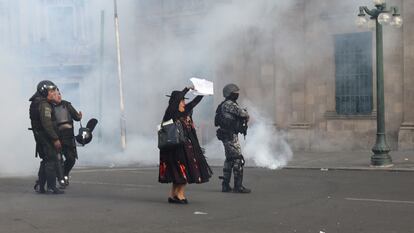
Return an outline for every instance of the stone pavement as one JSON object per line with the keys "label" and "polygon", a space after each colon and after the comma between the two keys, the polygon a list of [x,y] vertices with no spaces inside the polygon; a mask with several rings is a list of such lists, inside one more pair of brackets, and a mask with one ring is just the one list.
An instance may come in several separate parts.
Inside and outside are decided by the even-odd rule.
{"label": "stone pavement", "polygon": [[199,185],[187,185],[186,194],[189,201],[188,205],[168,204],[167,199],[171,185],[157,183],[158,168],[146,168],[131,167],[126,168],[90,168],[74,170],[71,177],[71,184],[62,195],[43,195],[35,193],[32,189],[35,177],[8,178],[0,178],[0,233],[321,233],[404,233],[413,232],[414,200],[414,191],[411,172],[321,170],[303,169],[290,169],[272,170],[260,168],[246,168],[244,184],[254,191],[248,194],[221,193],[221,182],[217,176],[221,175],[221,168],[217,167],[213,168],[215,173],[210,182]]}

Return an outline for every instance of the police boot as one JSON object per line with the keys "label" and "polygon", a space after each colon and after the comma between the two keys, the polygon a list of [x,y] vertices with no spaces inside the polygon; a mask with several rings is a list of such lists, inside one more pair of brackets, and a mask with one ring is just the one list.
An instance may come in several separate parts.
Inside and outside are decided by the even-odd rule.
{"label": "police boot", "polygon": [[231,162],[226,160],[224,164],[223,172],[223,176],[218,177],[223,180],[222,183],[222,192],[231,192],[232,190],[232,189],[230,185],[231,173]]}
{"label": "police boot", "polygon": [[222,184],[222,192],[232,192],[233,190],[230,185],[229,182],[227,182],[223,181]]}
{"label": "police boot", "polygon": [[46,173],[47,185],[47,193],[56,194],[63,194],[64,192],[60,190],[56,187],[56,166],[55,162],[50,162],[49,160],[46,164],[45,169]]}
{"label": "police boot", "polygon": [[233,192],[236,193],[250,193],[251,191],[250,189],[246,188],[242,185],[243,176],[238,176],[234,178],[234,187]]}
{"label": "police boot", "polygon": [[219,180],[220,179],[224,180],[222,182],[222,192],[232,192],[233,189],[231,187],[229,183],[230,183],[230,179],[225,179],[227,178],[223,176],[219,176]]}
{"label": "police boot", "polygon": [[65,186],[69,186],[69,177],[68,176],[64,176],[64,180]]}
{"label": "police boot", "polygon": [[36,180],[34,187],[35,192],[43,194],[44,193],[46,193],[46,191],[44,187],[44,183],[42,186],[39,181],[40,180]]}
{"label": "police boot", "polygon": [[58,181],[59,183],[59,189],[65,189],[66,187],[66,183],[64,179]]}
{"label": "police boot", "polygon": [[56,163],[56,167],[57,177],[60,189],[65,189],[66,187],[66,185],[64,177],[63,164],[62,160],[62,156],[59,152],[58,157],[58,161]]}
{"label": "police boot", "polygon": [[51,187],[53,188],[48,188],[47,192],[51,194],[64,194],[64,191],[61,190],[55,187]]}
{"label": "police boot", "polygon": [[235,193],[251,193],[251,189],[245,188],[245,187],[241,185],[242,186],[235,187],[233,191]]}
{"label": "police boot", "polygon": [[42,161],[40,164],[39,170],[38,173],[38,181],[37,179],[34,186],[34,190],[39,193],[46,193],[45,184],[46,186],[46,180],[45,163],[46,165],[45,161]]}

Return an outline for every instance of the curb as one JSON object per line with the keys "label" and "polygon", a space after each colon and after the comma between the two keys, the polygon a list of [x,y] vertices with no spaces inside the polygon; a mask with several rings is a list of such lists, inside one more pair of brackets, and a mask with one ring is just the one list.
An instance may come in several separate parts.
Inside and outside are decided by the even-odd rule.
{"label": "curb", "polygon": [[327,171],[331,170],[348,171],[378,171],[397,172],[414,172],[414,168],[397,168],[393,167],[389,168],[384,168],[364,167],[314,167],[296,166],[287,166],[282,168],[282,169],[293,170],[314,170]]}

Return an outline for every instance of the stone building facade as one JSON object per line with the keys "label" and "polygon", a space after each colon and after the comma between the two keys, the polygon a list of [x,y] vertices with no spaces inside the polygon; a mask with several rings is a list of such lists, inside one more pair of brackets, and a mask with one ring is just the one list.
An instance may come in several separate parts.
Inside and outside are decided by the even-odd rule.
{"label": "stone building facade", "polygon": [[[280,85],[275,85],[276,93],[284,93],[276,96],[275,102],[283,107],[276,106],[275,120],[277,125],[287,130],[291,145],[298,150],[325,151],[370,149],[374,145],[376,128],[375,49],[375,31],[356,28],[352,20],[355,16],[355,9],[361,2],[353,4],[336,1],[324,1],[301,1],[292,10],[297,18],[298,12],[302,12],[302,19],[295,21],[300,40],[296,46],[302,46],[304,52],[298,54],[296,59],[303,60],[303,69],[292,69],[292,76],[288,82],[284,79]],[[413,99],[412,92],[412,80],[413,34],[411,29],[413,5],[411,1],[389,1],[389,5],[395,5],[399,7],[405,20],[405,24],[402,29],[384,28],[384,61],[386,125],[388,144],[394,149],[413,149],[412,109],[409,109]],[[361,32],[366,32],[372,35],[372,42],[367,46],[372,46],[371,85],[367,86],[371,89],[372,99],[371,111],[360,113],[340,113],[338,107],[338,69],[337,44],[336,37],[352,35]],[[268,75],[274,75],[275,80],[279,78],[277,74],[279,69],[285,69],[276,61],[284,59],[276,56],[273,63],[274,72],[265,64],[261,64],[261,76],[266,75],[264,71],[269,70]],[[354,85],[357,80],[349,79],[350,88],[359,88]],[[286,96],[291,97],[284,103],[277,98],[286,100]],[[351,91],[351,95],[359,94]],[[347,65],[358,65],[351,63]]]}
{"label": "stone building facade", "polygon": [[0,47],[3,51],[8,50],[10,57],[14,57],[21,67],[20,71],[17,75],[24,80],[23,86],[29,93],[40,80],[49,79],[57,83],[62,91],[65,97],[69,99],[78,107],[80,103],[81,85],[84,79],[89,73],[96,62],[96,51],[92,48],[93,42],[90,27],[90,12],[87,1],[81,0],[0,0]]}
{"label": "stone building facade", "polygon": [[[258,0],[254,2],[268,2],[269,7],[249,8],[256,6],[249,0],[126,0],[119,1],[124,75],[126,82],[128,99],[127,114],[154,117],[152,112],[142,113],[136,106],[158,98],[170,90],[160,90],[159,83],[166,82],[172,77],[182,77],[179,83],[184,82],[191,76],[205,77],[214,80],[217,95],[211,100],[206,98],[200,116],[214,116],[215,107],[222,99],[220,93],[223,86],[231,81],[241,86],[241,100],[247,100],[273,123],[268,127],[276,127],[286,133],[289,144],[296,150],[317,151],[368,150],[374,145],[376,129],[376,94],[375,31],[368,28],[358,28],[354,22],[360,5],[373,7],[372,0],[308,0],[274,1]],[[32,0],[22,1],[0,0],[0,48],[7,48],[27,58],[27,82],[31,89],[38,80],[46,78],[57,80],[74,92],[68,97],[77,105],[84,79],[98,61],[99,15],[93,15],[91,9],[106,6],[105,42],[107,47],[114,49],[112,17],[112,1],[58,0]],[[414,95],[414,2],[410,0],[387,0],[388,6],[398,6],[404,21],[403,28],[384,27],[384,62],[386,127],[388,143],[393,150],[414,149],[414,110],[411,106]],[[214,129],[210,127],[212,119],[207,117],[198,121],[205,129],[199,131],[202,138],[214,138]],[[134,121],[128,127],[140,133],[143,127]],[[134,77],[147,77],[160,82],[139,80]],[[113,57],[115,53],[111,50],[108,55]],[[96,18],[92,24],[91,16]],[[244,4],[244,8],[237,7]]]}
{"label": "stone building facade", "polygon": [[[262,19],[264,27],[254,25],[233,35],[221,44],[229,51],[225,61],[213,63],[210,75],[215,82],[216,92],[220,93],[223,86],[229,82],[237,82],[241,87],[241,94],[272,119],[277,128],[287,132],[289,142],[295,150],[318,151],[367,150],[375,144],[376,124],[376,89],[375,30],[368,28],[358,28],[355,23],[359,5],[373,6],[372,1],[295,0],[282,11],[277,9],[264,9]],[[404,27],[397,29],[389,27],[384,27],[384,51],[386,128],[388,143],[393,150],[414,149],[414,110],[411,106],[414,99],[414,22],[414,2],[410,0],[387,0],[388,5],[398,7],[404,20]],[[140,22],[153,22],[160,36],[165,34],[164,28],[170,29],[177,25],[176,31],[185,32],[190,36],[197,31],[198,18],[202,18],[219,4],[237,4],[236,1],[203,1],[199,0],[171,1],[159,0],[152,4],[142,0],[138,8],[153,9],[144,11],[138,18]],[[215,105],[221,100],[221,95],[215,95]]]}

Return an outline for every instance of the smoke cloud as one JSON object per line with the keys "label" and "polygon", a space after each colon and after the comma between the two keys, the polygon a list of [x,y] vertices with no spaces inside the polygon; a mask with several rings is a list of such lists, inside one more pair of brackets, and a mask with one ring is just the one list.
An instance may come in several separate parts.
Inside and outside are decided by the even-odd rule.
{"label": "smoke cloud", "polygon": [[243,141],[244,147],[244,153],[247,159],[252,160],[255,166],[273,169],[281,168],[286,165],[293,158],[293,153],[286,139],[287,135],[283,132],[278,130],[271,120],[261,114],[257,109],[250,107],[249,112],[253,121],[250,128],[247,140]]}
{"label": "smoke cloud", "polygon": [[[140,1],[128,0],[118,1],[118,12],[119,16],[127,130],[127,150],[120,151],[120,133],[119,90],[116,66],[116,53],[113,18],[113,0],[93,0],[85,2],[86,22],[85,35],[80,46],[72,49],[92,56],[92,68],[83,79],[80,79],[78,88],[67,84],[68,81],[57,76],[52,80],[60,87],[64,99],[73,102],[74,106],[84,114],[83,124],[92,117],[99,119],[92,143],[83,148],[78,148],[79,158],[77,166],[120,166],[133,164],[144,165],[156,165],[158,161],[156,127],[160,122],[168,101],[165,95],[174,90],[179,90],[189,84],[189,78],[194,76],[214,81],[216,97],[205,97],[195,110],[194,120],[198,127],[200,139],[207,149],[207,156],[212,159],[224,159],[224,152],[209,147],[219,144],[213,148],[222,148],[221,144],[215,139],[214,110],[220,100],[222,86],[230,82],[240,83],[238,78],[256,80],[254,72],[247,73],[242,70],[235,70],[232,76],[223,76],[221,70],[236,62],[238,56],[247,56],[252,62],[272,55],[274,48],[284,48],[281,53],[291,54],[298,50],[291,46],[286,46],[291,39],[288,32],[289,24],[284,18],[287,11],[294,3],[287,1],[258,0],[224,1],[201,1],[200,13],[192,15],[185,14],[187,5],[162,8],[160,1]],[[20,51],[26,51],[30,43],[26,40],[16,45],[8,52],[0,52],[0,76],[2,83],[7,83],[7,90],[1,92],[1,106],[7,114],[2,118],[1,125],[4,133],[0,141],[2,150],[8,149],[1,154],[0,175],[19,175],[34,174],[40,162],[33,158],[34,144],[31,132],[26,130],[30,123],[28,116],[28,99],[35,90],[36,83],[49,75],[43,74],[20,74],[21,67],[25,67],[28,54]],[[250,108],[255,121],[251,126],[246,142],[243,146],[247,159],[252,160],[256,166],[274,169],[283,166],[293,155],[284,138],[284,134],[275,130],[271,118],[262,115],[274,115],[272,100],[260,101],[260,97],[254,97],[243,92],[241,98],[253,103],[256,109]],[[30,23],[38,22],[39,27],[44,28],[43,19],[26,7],[20,10],[20,17],[26,14],[31,20],[23,22],[22,31],[29,30]],[[101,11],[105,12],[104,23],[104,49],[102,66],[99,59]],[[277,42],[269,40],[269,35],[282,30],[286,35]],[[30,1],[34,9],[40,9],[44,6],[36,1]],[[284,62],[286,66],[293,67],[298,63],[293,60]],[[185,12],[180,16],[174,17],[173,11]],[[64,46],[63,42],[54,46]],[[2,43],[1,48],[9,46]],[[164,8],[164,16],[160,13]]]}
{"label": "smoke cloud", "polygon": [[[239,139],[242,149],[242,153],[246,162],[246,166],[250,166],[266,168],[274,170],[284,166],[293,158],[293,153],[286,139],[287,135],[283,131],[279,131],[271,120],[260,112],[251,102],[245,101],[242,105],[247,107],[250,117],[248,132],[245,138],[241,135],[239,135]],[[225,155],[222,143],[216,139],[213,139],[210,143],[205,146],[206,150],[206,155],[213,165],[221,166],[225,160]]]}
{"label": "smoke cloud", "polygon": [[[224,153],[211,145],[219,144],[219,148],[223,147],[215,137],[215,130],[213,126],[215,105],[220,98],[221,88],[228,82],[239,82],[231,77],[222,77],[214,71],[226,65],[237,52],[244,47],[254,45],[258,51],[251,50],[247,52],[258,53],[273,45],[269,44],[258,45],[255,41],[248,40],[245,35],[249,31],[257,32],[255,36],[260,37],[260,33],[269,34],[273,29],[271,20],[282,18],[283,14],[277,15],[269,19],[268,15],[287,10],[292,5],[283,1],[271,1],[263,0],[258,1],[218,2],[207,7],[208,11],[197,17],[177,21],[165,19],[165,24],[161,28],[157,23],[157,19],[149,19],[142,15],[136,22],[130,19],[136,17],[137,12],[131,12],[132,2],[124,1],[119,3],[119,14],[121,26],[121,46],[123,58],[128,139],[128,149],[123,153],[113,153],[114,150],[97,148],[90,146],[81,151],[85,154],[79,164],[84,165],[108,164],[117,165],[124,165],[129,163],[154,165],[158,163],[158,150],[156,146],[156,127],[159,123],[168,101],[164,96],[175,89],[181,89],[189,83],[188,79],[193,76],[209,79],[215,82],[216,97],[205,97],[195,110],[194,121],[199,126],[198,131],[203,144],[205,144],[207,156],[213,159],[212,163],[224,159]],[[254,140],[264,145],[262,150],[253,149],[251,144],[246,144],[246,154],[251,154],[255,165],[272,168],[281,167],[285,162],[278,156],[286,154],[286,161],[289,157],[290,148],[285,151],[275,147],[283,137],[270,135],[277,132],[271,126],[271,121],[257,115],[261,122],[252,127],[247,141]],[[102,116],[102,126],[110,129],[110,140],[105,145],[109,147],[120,145],[118,140],[119,116],[112,110],[117,108],[116,96],[118,91],[114,88],[107,91],[112,93],[112,100],[106,99],[114,104],[108,116],[106,110]],[[92,105],[87,105],[88,110],[94,109]],[[103,155],[102,151],[112,151]],[[116,52],[108,47],[107,51]],[[116,70],[109,70],[114,75]],[[111,86],[116,88],[116,82]],[[153,9],[139,9],[143,11]],[[90,89],[94,89],[93,82]],[[134,33],[139,35],[134,37]]]}
{"label": "smoke cloud", "polygon": [[21,176],[33,174],[39,164],[34,157],[34,146],[33,137],[31,131],[28,131],[29,124],[26,124],[28,117],[28,105],[27,105],[29,97],[25,98],[24,99],[21,87],[21,82],[15,77],[20,77],[19,67],[16,58],[6,50],[2,52],[2,56],[0,56],[0,79],[4,86],[2,91],[0,93],[0,105],[2,109],[2,118],[0,122],[0,128],[2,129],[2,133],[0,137],[0,146],[1,150],[0,157],[1,161],[0,166],[0,176],[9,176],[14,175]]}

